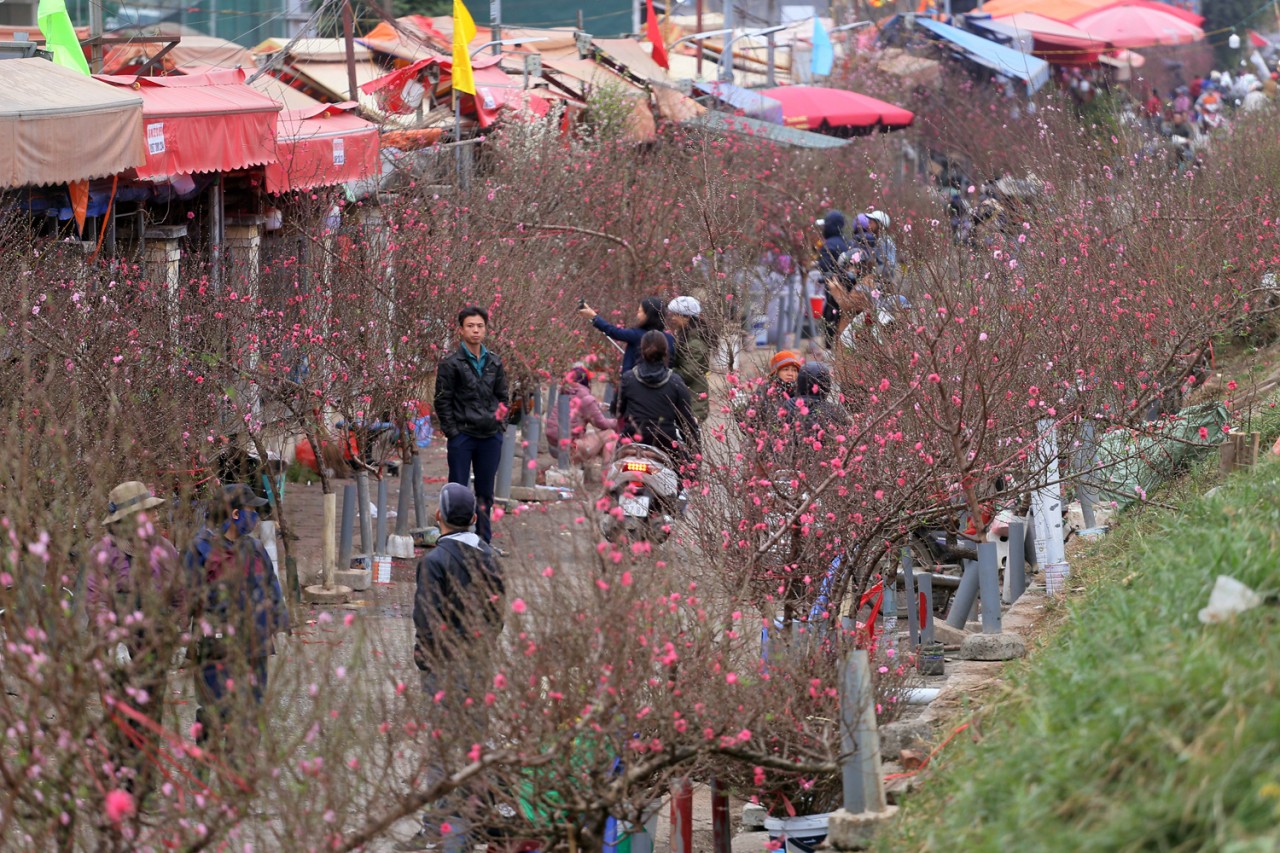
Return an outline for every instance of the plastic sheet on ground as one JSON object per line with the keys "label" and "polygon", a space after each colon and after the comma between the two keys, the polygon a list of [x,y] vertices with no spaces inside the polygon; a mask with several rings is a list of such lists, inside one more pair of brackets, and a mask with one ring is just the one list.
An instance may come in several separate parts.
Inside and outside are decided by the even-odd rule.
{"label": "plastic sheet on ground", "polygon": [[[1177,416],[1148,425],[1144,431],[1114,430],[1100,440],[1096,464],[1099,470],[1091,476],[1092,485],[1099,489],[1101,502],[1113,502],[1121,509],[1140,500],[1195,459],[1202,456],[1224,440],[1223,426],[1228,422],[1228,412],[1221,404],[1207,403],[1183,409]],[[1206,437],[1201,437],[1200,428],[1206,429]]]}

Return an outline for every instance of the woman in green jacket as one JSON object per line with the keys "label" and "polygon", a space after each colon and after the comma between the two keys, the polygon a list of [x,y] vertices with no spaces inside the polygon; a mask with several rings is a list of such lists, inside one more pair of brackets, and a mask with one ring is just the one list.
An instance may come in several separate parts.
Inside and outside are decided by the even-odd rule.
{"label": "woman in green jacket", "polygon": [[701,317],[701,306],[697,299],[690,296],[679,296],[669,302],[667,309],[668,322],[675,339],[675,351],[671,366],[684,381],[691,393],[693,415],[700,424],[706,421],[709,413],[709,392],[708,377],[712,350]]}

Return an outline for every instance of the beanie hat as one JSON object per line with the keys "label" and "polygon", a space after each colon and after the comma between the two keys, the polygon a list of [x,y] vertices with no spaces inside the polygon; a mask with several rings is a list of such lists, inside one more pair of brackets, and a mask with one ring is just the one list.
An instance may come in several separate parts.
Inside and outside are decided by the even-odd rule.
{"label": "beanie hat", "polygon": [[797,353],[790,350],[783,350],[776,353],[772,358],[770,362],[770,373],[775,376],[781,368],[790,366],[798,369],[804,365],[804,359]]}

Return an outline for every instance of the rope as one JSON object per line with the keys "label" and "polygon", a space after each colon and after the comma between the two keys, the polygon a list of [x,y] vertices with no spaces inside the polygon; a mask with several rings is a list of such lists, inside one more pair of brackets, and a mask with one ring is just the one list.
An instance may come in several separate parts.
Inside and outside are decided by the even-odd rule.
{"label": "rope", "polygon": [[925,769],[934,757],[954,739],[959,734],[969,728],[970,723],[964,723],[958,727],[943,741],[931,751],[918,768],[901,773],[889,774],[884,777],[884,781],[888,782],[893,780],[913,777]]}

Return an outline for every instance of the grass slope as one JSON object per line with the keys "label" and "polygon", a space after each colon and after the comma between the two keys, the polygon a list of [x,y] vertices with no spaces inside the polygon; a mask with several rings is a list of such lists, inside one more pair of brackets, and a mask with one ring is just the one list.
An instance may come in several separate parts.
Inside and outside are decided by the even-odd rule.
{"label": "grass slope", "polygon": [[898,826],[875,846],[877,850],[1016,851],[1051,850],[1128,851],[1278,851],[1280,840],[1280,608],[1269,604],[1222,625],[1204,626],[1196,619],[1218,574],[1230,575],[1264,594],[1280,591],[1280,462],[1232,478],[1212,497],[1196,497],[1184,484],[1177,511],[1146,511],[1128,519],[1073,566],[1087,589],[1070,603],[1070,617],[1027,662],[1010,668],[1010,689],[983,712],[977,742],[966,732],[943,752],[919,792],[909,799]]}

